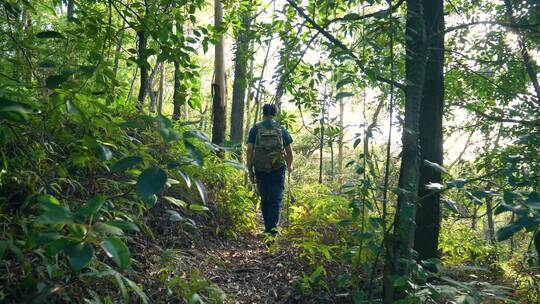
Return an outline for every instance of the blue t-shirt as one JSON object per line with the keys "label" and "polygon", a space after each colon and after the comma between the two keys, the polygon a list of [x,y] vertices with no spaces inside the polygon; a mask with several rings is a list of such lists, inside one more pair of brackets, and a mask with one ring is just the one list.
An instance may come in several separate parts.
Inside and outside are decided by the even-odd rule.
{"label": "blue t-shirt", "polygon": [[[284,147],[286,147],[290,145],[293,141],[292,137],[291,136],[286,128],[282,127],[282,134]],[[258,130],[255,126],[250,129],[247,141],[247,143],[255,144],[257,134]],[[270,127],[277,124],[278,123],[274,120],[264,120],[260,123],[265,127]]]}

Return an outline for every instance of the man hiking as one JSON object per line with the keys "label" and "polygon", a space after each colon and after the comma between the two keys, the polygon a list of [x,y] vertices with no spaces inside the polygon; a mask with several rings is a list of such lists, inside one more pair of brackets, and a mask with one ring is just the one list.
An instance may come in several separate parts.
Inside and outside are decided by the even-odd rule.
{"label": "man hiking", "polygon": [[291,144],[293,140],[288,131],[274,120],[277,110],[276,106],[272,104],[265,104],[262,109],[263,111],[263,120],[250,129],[247,142],[247,164],[251,181],[256,181],[259,193],[261,198],[262,210],[265,228],[265,232],[276,236],[279,222],[280,212],[284,194],[285,170],[292,171],[293,154]]}

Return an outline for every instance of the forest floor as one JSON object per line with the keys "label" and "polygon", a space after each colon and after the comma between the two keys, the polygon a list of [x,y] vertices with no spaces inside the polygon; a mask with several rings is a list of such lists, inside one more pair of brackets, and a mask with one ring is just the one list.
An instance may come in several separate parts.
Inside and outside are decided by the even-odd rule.
{"label": "forest floor", "polygon": [[227,293],[230,303],[277,303],[296,302],[293,298],[294,291],[293,284],[301,272],[296,256],[290,248],[268,248],[261,235],[248,235],[241,236],[236,240],[219,240],[215,242],[206,242],[196,249],[189,251],[195,256],[199,257],[199,267],[204,274]]}
{"label": "forest floor", "polygon": [[[185,284],[194,276],[193,271],[198,271],[196,275],[215,284],[226,293],[227,303],[307,303],[299,298],[295,290],[295,281],[301,276],[304,264],[298,256],[298,252],[283,238],[277,237],[275,245],[267,246],[263,234],[246,233],[233,238],[222,236],[218,236],[204,229],[196,240],[191,240],[185,237],[187,234],[170,223],[160,222],[155,229],[157,239],[139,239],[141,250],[133,258],[140,261],[138,278],[132,278],[146,286],[150,298],[157,302],[167,298],[165,294],[179,287],[166,287],[174,277],[180,277],[186,280],[182,284],[186,285],[194,283]],[[164,275],[169,278],[164,281]]]}

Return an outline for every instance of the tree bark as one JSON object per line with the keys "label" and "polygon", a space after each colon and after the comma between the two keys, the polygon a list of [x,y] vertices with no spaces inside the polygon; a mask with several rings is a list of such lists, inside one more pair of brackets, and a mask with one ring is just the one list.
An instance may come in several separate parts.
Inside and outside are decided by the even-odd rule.
{"label": "tree bark", "polygon": [[67,3],[67,21],[69,22],[73,22],[74,20],[75,3],[73,2],[76,0],[68,0]]}
{"label": "tree bark", "polygon": [[162,115],[162,110],[164,93],[165,73],[165,65],[166,64],[162,63],[160,69],[160,74],[159,91],[159,95],[157,109],[158,114]]}
{"label": "tree bark", "polygon": [[147,94],[148,80],[148,70],[146,65],[147,59],[145,54],[147,43],[147,39],[145,31],[139,30],[141,31],[137,31],[138,45],[138,57],[140,61],[140,84],[138,98],[139,103],[143,103],[145,99]]}
{"label": "tree bark", "polygon": [[153,90],[154,86],[154,81],[157,74],[160,69],[161,63],[157,61],[153,68],[148,80],[148,89],[147,87],[148,94],[150,98],[150,105],[149,109],[152,114],[156,111],[156,107],[157,101],[156,91]]}
{"label": "tree bark", "polygon": [[238,31],[237,36],[235,60],[235,67],[233,87],[232,97],[231,120],[230,140],[239,144],[243,142],[244,120],[244,114],[246,94],[246,90],[249,79],[247,74],[250,40],[250,26],[252,18],[252,11],[250,7],[243,14],[241,18],[241,24],[242,28]]}
{"label": "tree bark", "polygon": [[342,98],[339,101],[339,121],[340,131],[338,139],[338,146],[337,165],[338,177],[339,181],[341,181],[343,173],[343,162],[344,154],[343,156],[344,142],[344,112],[345,104]]}
{"label": "tree bark", "polygon": [[[226,124],[226,85],[225,76],[224,53],[224,37],[222,34],[218,40],[217,44],[215,46],[215,72],[214,83],[212,84],[213,104],[212,115],[213,113],[212,138],[212,142],[215,144],[221,145],[225,142]],[[215,0],[215,12],[214,21],[216,27],[221,27],[223,20],[223,6],[221,0]]]}
{"label": "tree bark", "polygon": [[419,179],[420,152],[419,147],[419,120],[426,64],[426,45],[425,28],[422,4],[422,0],[407,0],[406,34],[406,78],[404,123],[402,137],[402,158],[400,170],[397,210],[394,222],[394,236],[390,243],[392,247],[387,249],[388,253],[385,263],[383,303],[392,303],[397,299],[403,298],[405,294],[402,290],[395,291],[394,282],[394,277],[410,278],[411,270],[412,249],[414,238],[414,222],[416,211],[416,203]]}
{"label": "tree bark", "polygon": [[[423,95],[421,104],[419,126],[420,154],[421,162],[425,160],[442,165],[443,159],[442,121],[443,117],[444,95],[444,15],[442,0],[423,0],[424,15],[426,34],[429,38],[427,42],[429,48],[425,75]],[[438,191],[427,189],[425,185],[431,183],[441,183],[441,173],[431,167],[420,163],[420,177],[418,197],[426,197],[419,201],[417,207],[414,248],[418,253],[419,261],[437,257],[440,226],[440,195]]]}
{"label": "tree bark", "polygon": [[181,106],[185,101],[185,97],[181,91],[181,73],[179,63],[178,61],[174,61],[174,80],[173,103],[173,109],[172,120],[179,120],[180,116],[180,110]]}

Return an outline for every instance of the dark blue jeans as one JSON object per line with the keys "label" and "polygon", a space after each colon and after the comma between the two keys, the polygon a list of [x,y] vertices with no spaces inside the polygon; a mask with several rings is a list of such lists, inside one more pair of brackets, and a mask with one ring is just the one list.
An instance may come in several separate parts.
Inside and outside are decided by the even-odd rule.
{"label": "dark blue jeans", "polygon": [[255,172],[258,189],[261,199],[262,211],[265,228],[265,232],[273,234],[277,233],[276,229],[279,223],[280,215],[280,211],[282,204],[284,194],[285,168],[284,168],[269,172],[265,172],[257,171]]}

